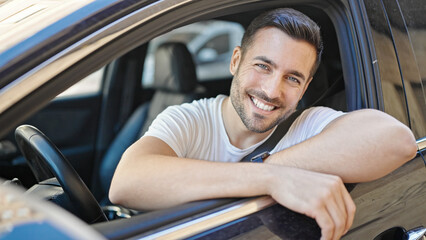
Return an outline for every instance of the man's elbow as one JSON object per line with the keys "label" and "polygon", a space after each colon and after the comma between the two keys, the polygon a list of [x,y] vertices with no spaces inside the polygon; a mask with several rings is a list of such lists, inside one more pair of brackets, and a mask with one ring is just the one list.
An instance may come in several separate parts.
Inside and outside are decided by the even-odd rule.
{"label": "man's elbow", "polygon": [[418,149],[418,147],[415,138],[413,134],[410,130],[407,130],[405,142],[406,149],[404,149],[405,156],[407,160],[411,160],[412,159],[416,156]]}
{"label": "man's elbow", "polygon": [[124,188],[119,186],[121,184],[117,183],[121,180],[117,179],[120,178],[115,174],[113,179],[111,183],[108,195],[110,201],[115,205],[126,205],[126,201],[125,196],[129,196],[125,193],[125,189]]}
{"label": "man's elbow", "polygon": [[116,205],[121,205],[126,206],[128,201],[127,197],[129,196],[129,187],[131,179],[129,179],[130,173],[126,172],[128,167],[126,163],[126,151],[123,155],[115,171],[111,181],[109,190],[108,195],[108,197],[111,202],[112,203]]}
{"label": "man's elbow", "polygon": [[375,122],[375,128],[378,129],[378,132],[382,132],[381,136],[378,140],[385,143],[383,150],[392,155],[388,156],[403,162],[400,162],[401,165],[406,162],[414,158],[417,152],[417,146],[415,138],[411,130],[405,125],[393,117],[385,113],[375,110],[369,109],[367,110],[362,110],[368,115],[363,116],[365,121],[370,122],[370,123]]}
{"label": "man's elbow", "polygon": [[113,181],[109,190],[108,197],[112,204],[116,205],[125,206],[123,207],[139,210],[145,210],[146,208],[145,206],[141,204],[145,201],[141,201],[135,200],[138,198],[135,194],[135,190],[127,186],[132,185],[134,184],[117,184]]}
{"label": "man's elbow", "polygon": [[113,203],[115,205],[122,205],[122,201],[124,201],[119,197],[122,196],[119,192],[117,188],[113,187],[113,184],[111,184],[111,186],[109,190],[108,197],[112,204]]}
{"label": "man's elbow", "polygon": [[401,125],[394,128],[394,145],[393,152],[397,157],[403,161],[402,164],[412,159],[416,156],[417,152],[417,146],[415,138],[413,134],[409,128],[404,125],[401,124]]}

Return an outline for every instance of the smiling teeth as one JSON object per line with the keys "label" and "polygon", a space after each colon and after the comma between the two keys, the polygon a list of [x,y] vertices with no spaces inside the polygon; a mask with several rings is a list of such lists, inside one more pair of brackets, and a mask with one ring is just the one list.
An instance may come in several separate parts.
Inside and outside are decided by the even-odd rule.
{"label": "smiling teeth", "polygon": [[273,106],[266,105],[261,102],[260,101],[253,97],[251,97],[252,100],[256,107],[257,107],[263,110],[267,111],[271,111],[275,109],[275,107]]}

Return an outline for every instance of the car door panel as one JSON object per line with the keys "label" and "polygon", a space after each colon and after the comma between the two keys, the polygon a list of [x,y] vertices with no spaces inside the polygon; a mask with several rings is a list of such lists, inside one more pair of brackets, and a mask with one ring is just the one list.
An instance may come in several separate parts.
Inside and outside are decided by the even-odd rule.
{"label": "car door panel", "polygon": [[371,239],[388,229],[396,226],[400,226],[406,229],[411,229],[417,227],[421,224],[426,223],[426,209],[422,206],[426,197],[426,171],[425,164],[419,155],[407,163],[390,174],[382,178],[372,182],[359,184],[355,187],[351,194],[357,206],[357,211],[352,228],[343,239]]}

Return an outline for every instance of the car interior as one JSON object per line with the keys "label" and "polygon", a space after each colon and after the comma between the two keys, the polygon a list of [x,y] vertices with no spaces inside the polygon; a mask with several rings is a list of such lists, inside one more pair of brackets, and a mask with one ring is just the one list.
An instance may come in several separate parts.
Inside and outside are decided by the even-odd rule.
{"label": "car interior", "polygon": [[[197,80],[196,65],[193,55],[183,42],[171,41],[161,44],[154,53],[154,83],[147,87],[142,85],[141,81],[148,48],[149,42],[143,44],[111,62],[102,68],[102,72],[99,90],[89,94],[75,95],[55,98],[40,111],[24,122],[16,125],[28,124],[34,126],[44,133],[60,150],[88,187],[96,199],[105,210],[108,219],[128,217],[142,212],[112,206],[108,198],[108,191],[113,174],[123,152],[147,130],[150,124],[161,111],[171,105],[179,104],[206,97],[213,97],[219,94],[228,94],[232,79],[231,77],[201,81]],[[307,108],[314,105],[328,106],[343,111],[351,110],[357,107],[349,100],[348,82],[345,82],[337,34],[333,22],[325,12],[313,7],[290,6],[304,12],[320,25],[324,44],[324,51],[321,63],[313,81],[299,104],[299,108]],[[18,178],[12,181],[28,189],[42,179],[36,179],[25,159],[19,152],[16,144],[15,133],[11,132],[0,142],[5,146],[0,153],[0,177],[7,179]],[[190,203],[184,206],[178,206],[172,210],[178,212],[183,209],[193,208],[193,212],[187,212],[171,216],[167,214],[169,210],[165,210],[142,214],[138,219],[140,229],[149,229],[155,223],[149,223],[149,219],[161,217],[166,222],[182,216],[214,207],[223,202],[207,201],[203,203]],[[265,7],[254,11],[240,12],[215,17],[216,20],[235,22],[246,28],[252,19],[269,8]],[[56,192],[52,197],[52,191],[39,194],[66,208],[65,200]],[[79,211],[69,207],[69,211]],[[229,198],[226,202],[233,201]]]}

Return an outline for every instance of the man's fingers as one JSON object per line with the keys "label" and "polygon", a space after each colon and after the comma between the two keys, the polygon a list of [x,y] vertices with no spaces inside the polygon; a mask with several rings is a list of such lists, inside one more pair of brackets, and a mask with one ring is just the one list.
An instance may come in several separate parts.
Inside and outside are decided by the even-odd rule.
{"label": "man's fingers", "polygon": [[[333,239],[334,240],[338,239],[348,231],[353,222],[355,210],[355,205],[353,202],[351,197],[344,186],[342,181],[338,178],[339,179],[333,179],[332,183],[326,192],[322,199],[325,210],[328,216],[331,220],[331,226],[325,225],[320,226],[324,233],[328,234],[329,230],[333,228],[332,235],[328,238],[328,235],[324,235],[325,239]],[[324,213],[324,210],[317,209],[317,211],[320,210],[319,213]],[[326,218],[322,222],[326,223]]]}
{"label": "man's fingers", "polygon": [[347,232],[350,228],[352,226],[356,210],[356,206],[352,199],[350,195],[345,188],[343,194],[343,200],[345,204],[347,213],[347,220],[345,230],[343,234],[346,234]]}
{"label": "man's fingers", "polygon": [[315,219],[318,225],[321,229],[321,240],[327,240],[332,239],[332,238],[334,234],[334,224],[332,218],[327,210],[324,205],[324,207],[320,209],[317,209],[317,213]]}
{"label": "man's fingers", "polygon": [[340,239],[340,238],[343,234],[345,230],[347,222],[347,214],[345,206],[342,203],[343,200],[340,193],[335,193],[338,195],[333,197],[327,202],[327,210],[332,219],[334,227],[334,229],[333,234],[331,239],[336,240]]}
{"label": "man's fingers", "polygon": [[[337,220],[338,218],[342,220],[340,222],[336,222],[336,230],[341,229],[342,229],[342,232],[339,232],[340,236],[346,234],[347,232],[350,228],[353,222],[355,213],[356,207],[349,193],[340,178],[338,178],[335,183],[335,188],[334,195],[337,207],[338,207],[342,214],[340,218],[336,215],[336,218],[332,218]],[[328,210],[331,211],[331,208]]]}

